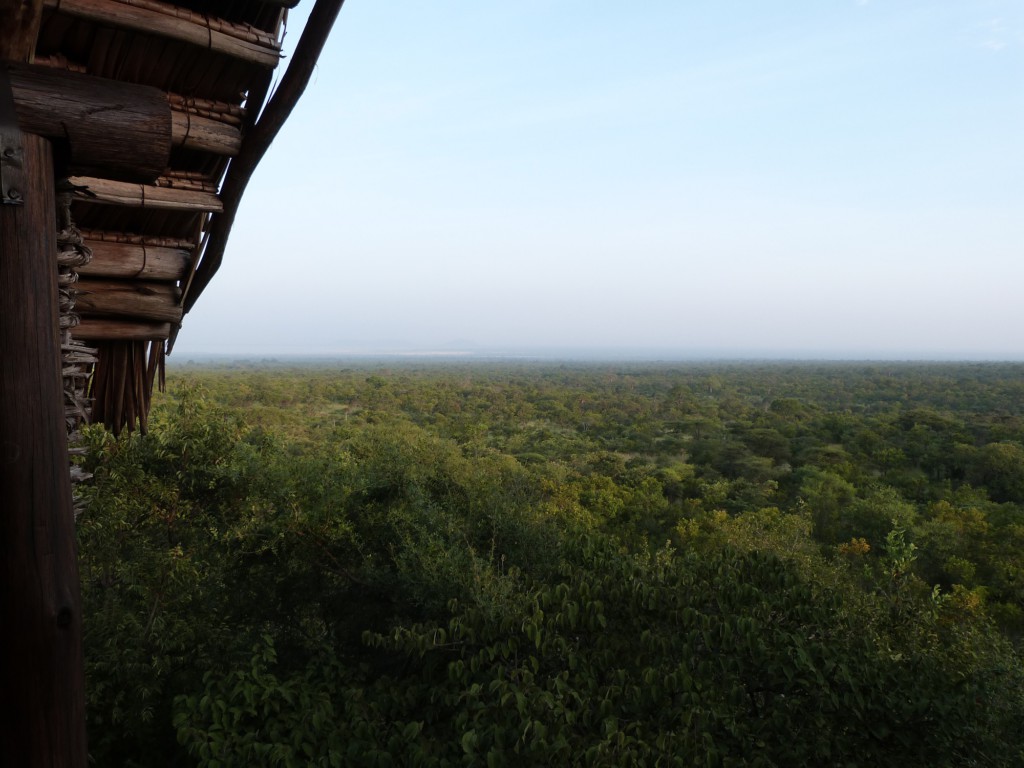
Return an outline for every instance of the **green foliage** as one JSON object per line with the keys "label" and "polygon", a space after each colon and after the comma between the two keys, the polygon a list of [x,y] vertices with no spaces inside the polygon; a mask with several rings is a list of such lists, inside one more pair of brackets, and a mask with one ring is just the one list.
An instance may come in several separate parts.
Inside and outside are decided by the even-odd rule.
{"label": "green foliage", "polygon": [[972,454],[967,476],[974,484],[986,486],[994,501],[1024,503],[1024,447],[1019,442],[1001,441],[987,444]]}
{"label": "green foliage", "polygon": [[91,753],[96,765],[849,765],[1014,765],[1023,762],[1024,672],[1013,643],[1024,631],[1024,512],[1017,487],[1024,423],[1014,412],[1023,392],[1018,368],[710,367],[630,369],[545,367],[425,368],[277,371],[242,366],[236,370],[194,370],[156,405],[148,438],[86,430],[89,509],[80,522]]}
{"label": "green foliage", "polygon": [[344,765],[345,747],[338,734],[330,729],[339,716],[332,699],[335,679],[325,679],[323,673],[338,673],[337,664],[314,659],[306,670],[286,680],[280,680],[272,669],[277,660],[272,638],[265,634],[261,643],[254,646],[250,666],[232,672],[220,680],[210,673],[204,675],[205,692],[201,695],[176,697],[174,718],[179,740],[202,767],[255,765],[288,768],[315,766],[330,768]]}
{"label": "green foliage", "polygon": [[[947,674],[949,660],[927,647],[892,649],[896,639],[858,632],[838,595],[824,598],[777,558],[725,550],[714,553],[627,555],[605,539],[582,538],[553,583],[528,585],[528,600],[500,611],[452,601],[449,620],[401,626],[387,634],[367,633],[364,639],[375,653],[356,680],[334,663],[282,681],[265,670],[269,650],[258,650],[251,668],[208,680],[203,695],[178,700],[179,736],[201,765],[244,765],[269,754],[277,766],[301,759],[324,765],[656,765],[841,765],[854,754],[859,764],[939,765],[952,757],[982,754],[1009,760],[1022,745],[1001,743],[1011,724],[979,702],[1006,694],[1001,668],[977,668],[967,680]],[[389,655],[402,659],[401,673],[381,673]]]}

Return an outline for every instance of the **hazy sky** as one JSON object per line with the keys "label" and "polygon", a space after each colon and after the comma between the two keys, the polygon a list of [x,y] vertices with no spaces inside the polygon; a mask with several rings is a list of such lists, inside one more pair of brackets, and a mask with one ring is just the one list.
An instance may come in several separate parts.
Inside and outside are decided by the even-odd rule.
{"label": "hazy sky", "polygon": [[[644,354],[876,358],[1024,358],[1024,2],[1017,0],[650,0],[628,3],[605,0],[347,0],[308,92],[255,176],[244,200],[221,271],[184,324],[173,358],[204,352],[251,354],[614,348]],[[302,0],[284,45],[293,50],[311,0]]]}

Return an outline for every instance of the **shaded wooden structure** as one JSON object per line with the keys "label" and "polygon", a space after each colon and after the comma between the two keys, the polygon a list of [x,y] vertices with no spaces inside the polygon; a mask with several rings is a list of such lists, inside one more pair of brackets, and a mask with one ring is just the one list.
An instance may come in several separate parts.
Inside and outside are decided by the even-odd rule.
{"label": "shaded wooden structure", "polygon": [[318,0],[277,88],[270,94],[292,0],[0,0],[0,579],[0,764],[15,766],[84,766],[86,762],[80,614],[67,437],[86,418],[104,422],[114,430],[145,428],[151,395],[181,322],[218,269],[241,197],[252,173],[304,89],[343,0]]}

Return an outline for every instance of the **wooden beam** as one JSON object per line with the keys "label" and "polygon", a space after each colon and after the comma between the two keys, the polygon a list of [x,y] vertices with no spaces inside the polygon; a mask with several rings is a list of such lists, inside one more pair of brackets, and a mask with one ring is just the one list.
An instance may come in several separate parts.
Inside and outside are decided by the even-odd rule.
{"label": "wooden beam", "polygon": [[[12,78],[20,120],[25,129],[52,139],[69,138],[78,165],[70,170],[81,175],[104,175],[84,165],[91,155],[94,168],[116,169],[112,178],[134,181],[151,181],[167,167],[170,146],[190,148],[230,157],[239,152],[244,109],[235,105],[166,93],[150,87],[90,76],[68,68],[65,62],[50,56],[32,67],[20,67]],[[95,133],[103,144],[115,142],[112,137],[127,131],[137,134],[116,142],[119,148],[129,147],[133,152],[101,153],[92,148]],[[163,152],[155,160],[134,158],[133,153],[150,148],[153,143]],[[162,96],[170,110],[156,107],[157,93]],[[132,114],[140,105],[146,108],[140,118]],[[167,119],[170,123],[169,137],[165,125]]]}
{"label": "wooden beam", "polygon": [[172,145],[205,151],[224,156],[233,157],[238,154],[242,141],[239,127],[209,118],[174,109],[171,113],[171,139]]}
{"label": "wooden beam", "polygon": [[84,244],[92,250],[92,258],[89,263],[76,269],[82,277],[100,277],[131,278],[149,280],[177,281],[184,277],[188,269],[190,261],[190,253],[187,249],[150,246],[139,244],[108,242],[87,239]]}
{"label": "wooden beam", "polygon": [[70,152],[69,169],[73,174],[136,181],[152,181],[167,169],[173,136],[171,113],[165,93],[156,88],[111,80],[43,66],[10,65],[9,69],[17,116],[23,130],[67,143]]}
{"label": "wooden beam", "polygon": [[42,15],[43,0],[0,0],[0,61],[30,61],[34,52]]}
{"label": "wooden beam", "polygon": [[0,766],[85,768],[87,760],[85,725],[81,606],[72,507],[58,326],[55,212],[52,155],[47,140],[23,133],[23,165],[28,182],[23,191],[24,205],[0,205],[0,376],[0,569]]}
{"label": "wooden beam", "polygon": [[170,4],[145,0],[134,0],[127,2],[120,0],[44,0],[45,7],[72,16],[104,24],[168,38],[188,43],[263,67],[275,68],[280,59],[279,46],[267,34],[251,28],[233,25],[216,18],[194,13]]}
{"label": "wooden beam", "polygon": [[75,193],[77,199],[88,202],[165,210],[218,212],[223,210],[222,203],[216,194],[206,191],[145,184],[135,184],[94,177],[71,176],[67,181],[78,189]]}
{"label": "wooden beam", "polygon": [[127,341],[152,340],[165,340],[169,337],[171,330],[171,322],[151,322],[120,320],[99,318],[83,318],[79,325],[72,329],[73,338],[87,342],[116,340]]}
{"label": "wooden beam", "polygon": [[180,291],[176,285],[169,283],[118,280],[82,279],[77,282],[76,312],[86,315],[129,317],[150,321],[180,322],[183,313],[179,305]]}

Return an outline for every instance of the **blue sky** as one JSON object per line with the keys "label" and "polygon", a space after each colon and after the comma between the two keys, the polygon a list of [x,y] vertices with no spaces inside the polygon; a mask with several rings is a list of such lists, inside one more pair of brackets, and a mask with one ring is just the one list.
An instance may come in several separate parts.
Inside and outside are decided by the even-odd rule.
{"label": "blue sky", "polygon": [[[1024,4],[1019,0],[779,0],[609,1],[347,0],[310,88],[250,185],[220,273],[183,325],[174,357],[200,353],[301,354],[430,351],[616,351],[645,356],[1024,359]],[[291,51],[311,0],[302,0],[284,45]]]}

